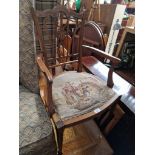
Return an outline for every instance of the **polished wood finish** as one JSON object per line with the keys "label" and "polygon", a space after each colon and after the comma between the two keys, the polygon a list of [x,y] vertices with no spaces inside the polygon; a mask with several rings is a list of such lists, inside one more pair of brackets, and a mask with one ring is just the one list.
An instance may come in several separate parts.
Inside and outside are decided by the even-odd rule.
{"label": "polished wood finish", "polygon": [[[35,11],[32,7],[32,16],[34,21],[35,27],[36,37],[39,42],[41,50],[36,59],[39,69],[40,75],[39,79],[40,91],[41,96],[43,100],[48,113],[51,118],[54,122],[56,127],[57,132],[58,144],[59,148],[58,149],[58,155],[62,154],[63,132],[66,127],[69,127],[80,123],[93,118],[106,111],[112,110],[116,103],[119,99],[119,95],[116,95],[100,107],[97,107],[101,110],[99,112],[91,111],[85,114],[78,116],[73,117],[65,120],[62,120],[60,116],[55,112],[52,97],[52,84],[53,80],[52,79],[56,74],[55,68],[61,65],[64,70],[66,64],[77,64],[77,71],[80,72],[82,71],[82,52],[83,48],[90,48],[92,47],[84,46],[82,48],[84,30],[85,16],[84,12],[77,14],[76,13],[66,9],[64,6],[56,6],[51,10],[39,11]],[[77,53],[70,53],[70,41],[74,42],[76,31],[80,26],[80,31],[78,39]],[[103,51],[92,48],[93,52],[94,51],[103,55],[107,58],[111,60],[113,64],[112,66],[118,63],[119,59],[104,53]],[[69,20],[74,17],[77,22],[75,32],[71,32],[69,28]],[[55,38],[56,41],[53,40],[54,46],[56,42],[56,48],[51,51],[50,58],[47,52],[49,42],[52,41],[52,38]],[[113,82],[112,84],[112,79],[113,67],[108,74],[110,81],[108,81],[108,86],[112,88]],[[73,54],[77,54],[75,60],[70,60]],[[43,21],[43,25],[39,25],[40,17]],[[52,19],[52,28],[49,28],[49,23]],[[72,38],[66,40],[66,36],[71,36]],[[63,21],[64,17],[66,19],[66,23],[64,25]],[[52,29],[53,34],[50,33]],[[81,22],[79,24],[79,18]]]}
{"label": "polished wood finish", "polygon": [[[117,93],[121,95],[121,100],[134,114],[135,98],[135,87],[124,79],[114,72],[113,75],[113,77],[114,85],[112,89]],[[104,64],[94,57],[93,56],[89,56],[87,57],[83,57],[82,59],[82,63],[84,67],[85,67],[87,71],[97,76],[106,81],[108,78],[108,76],[109,68],[104,65]]]}
{"label": "polished wood finish", "polygon": [[112,88],[114,84],[113,81],[113,76],[112,78],[113,74],[113,71],[116,64],[117,66],[120,62],[120,59],[113,56],[107,53],[106,53],[103,51],[96,48],[85,45],[81,45],[84,47],[94,51],[94,52],[98,52],[98,53],[102,54],[102,56],[106,59],[110,60],[112,65],[111,64],[111,68],[109,70],[108,74],[107,85],[111,88]]}
{"label": "polished wood finish", "polygon": [[135,70],[133,69],[123,69],[121,70],[122,69],[114,71],[123,78],[134,86],[135,86]]}
{"label": "polished wood finish", "polygon": [[118,65],[120,63],[120,59],[109,54],[104,52],[104,51],[101,50],[94,47],[93,47],[86,45],[82,45],[82,47],[87,48],[94,51],[94,52],[98,52],[99,53],[104,57],[107,59],[108,59],[113,63],[116,65]]}

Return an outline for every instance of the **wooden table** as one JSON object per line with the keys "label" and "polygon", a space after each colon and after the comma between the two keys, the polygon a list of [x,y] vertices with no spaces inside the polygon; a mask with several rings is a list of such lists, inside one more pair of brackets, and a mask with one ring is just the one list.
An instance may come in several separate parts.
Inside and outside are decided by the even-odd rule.
{"label": "wooden table", "polygon": [[[114,83],[113,90],[117,93],[121,95],[122,95],[121,100],[134,114],[135,112],[135,87],[118,75],[119,74],[114,73],[113,76]],[[99,60],[92,56],[86,56],[88,57],[83,57],[82,60],[83,65],[86,69],[89,72],[93,74],[98,76],[99,77],[104,80],[108,80],[107,79],[109,68],[106,66],[101,62]]]}

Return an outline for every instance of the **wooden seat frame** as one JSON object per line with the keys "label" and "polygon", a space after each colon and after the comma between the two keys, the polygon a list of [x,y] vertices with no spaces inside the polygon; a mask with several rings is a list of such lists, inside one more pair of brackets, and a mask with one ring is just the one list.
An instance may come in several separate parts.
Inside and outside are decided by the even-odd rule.
{"label": "wooden seat frame", "polygon": [[[103,51],[97,49],[86,45],[82,45],[83,37],[83,26],[85,22],[85,19],[84,12],[82,12],[78,14],[74,12],[68,10],[63,6],[60,5],[55,7],[51,10],[39,11],[35,11],[34,8],[31,8],[32,15],[34,22],[35,28],[36,38],[39,42],[40,47],[40,51],[37,55],[36,60],[39,70],[39,79],[40,93],[46,109],[55,125],[57,130],[58,146],[58,155],[62,154],[63,133],[64,129],[64,128],[72,126],[87,120],[96,117],[105,111],[105,110],[112,109],[114,106],[116,102],[119,98],[118,94],[113,98],[104,104],[100,107],[99,108],[99,112],[96,112],[92,111],[82,115],[69,118],[70,119],[62,120],[58,113],[56,113],[54,107],[52,99],[52,90],[53,76],[55,73],[55,67],[60,66],[64,66],[65,64],[69,64],[78,63],[77,71],[80,72],[82,71],[82,48],[87,48],[99,53],[103,55],[105,58],[110,60],[112,64],[112,66],[109,71],[108,76],[107,87],[108,85],[111,89],[113,86],[113,79],[112,81],[113,68],[116,64],[117,65],[120,61],[121,60],[108,54]],[[48,61],[49,59],[47,55],[47,51],[45,45],[43,36],[39,22],[38,18],[40,17],[44,17],[45,21],[50,18],[49,17],[49,16],[53,16],[57,18],[63,17],[63,18],[67,19],[67,23],[68,25],[69,24],[69,19],[70,17],[74,17],[79,29],[79,25],[78,21],[80,18],[80,24],[81,30],[79,36],[78,53],[75,55],[71,55],[71,53],[67,53],[65,56],[63,52],[64,59],[65,58],[70,58],[74,56],[78,59],[73,59],[72,61],[69,59],[65,59],[68,61],[56,63],[56,60],[59,60],[60,57],[58,57],[54,53],[54,57],[50,58],[50,60],[54,60],[55,64],[49,65]],[[48,33],[48,23],[44,22],[43,23],[45,24],[45,28]],[[62,25],[63,24],[61,20],[60,21],[60,30]],[[57,41],[57,45],[56,49],[60,48],[58,47],[59,43]],[[69,31],[69,27],[67,25],[66,30]],[[74,37],[74,33],[73,32],[72,38]],[[61,12],[64,15],[60,15]],[[51,51],[55,53],[57,52],[55,51]],[[56,35],[58,36],[57,32]],[[66,46],[61,46],[64,47]]]}

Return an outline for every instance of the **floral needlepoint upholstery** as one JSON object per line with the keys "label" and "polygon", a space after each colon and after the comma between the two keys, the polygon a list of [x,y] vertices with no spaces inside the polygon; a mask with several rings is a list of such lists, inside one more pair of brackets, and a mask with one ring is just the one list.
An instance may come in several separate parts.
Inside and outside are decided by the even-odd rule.
{"label": "floral needlepoint upholstery", "polygon": [[37,65],[35,59],[35,47],[34,34],[32,16],[31,17],[30,7],[32,6],[33,0],[20,0],[19,3],[19,71],[20,81],[22,84],[23,85],[31,91],[35,93],[39,93],[38,76],[38,70]]}
{"label": "floral needlepoint upholstery", "polygon": [[106,82],[95,76],[91,74],[83,72],[81,73],[76,72],[72,71],[70,71],[62,74],[56,77],[53,81],[53,88],[52,86],[53,94],[53,100],[57,111],[63,119],[69,118],[70,117],[74,115],[80,115],[92,110],[102,105],[106,102],[111,98],[115,96],[115,95],[114,91],[107,87]]}
{"label": "floral needlepoint upholstery", "polygon": [[[39,3],[35,4],[37,0],[20,0],[19,3],[19,76],[20,80],[19,99],[19,155],[56,155],[56,146],[55,139],[53,133],[53,129],[51,123],[44,106],[39,95],[38,74],[38,69],[35,58],[36,56],[36,48],[35,41],[34,28],[32,19],[30,11],[30,7],[35,6],[37,7]],[[54,5],[52,0],[46,0],[44,3],[41,1],[39,2],[40,8],[45,8],[41,7],[48,3],[52,4],[50,7]]]}
{"label": "floral needlepoint upholstery", "polygon": [[19,107],[19,139],[20,155],[26,154],[27,153],[34,154],[38,152],[41,154],[52,154],[52,152],[56,148],[54,144],[54,137],[50,119],[47,114],[39,96],[39,95],[32,93],[27,89],[22,86],[20,86],[20,90],[19,99],[20,100]]}

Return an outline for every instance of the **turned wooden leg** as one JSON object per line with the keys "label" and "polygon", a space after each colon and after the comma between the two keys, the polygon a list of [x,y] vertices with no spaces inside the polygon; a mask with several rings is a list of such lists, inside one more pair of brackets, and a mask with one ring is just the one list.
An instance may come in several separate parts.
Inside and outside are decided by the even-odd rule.
{"label": "turned wooden leg", "polygon": [[62,127],[58,129],[57,130],[58,144],[59,151],[58,151],[57,155],[62,155],[63,153],[62,152],[63,138],[63,134],[64,128]]}

